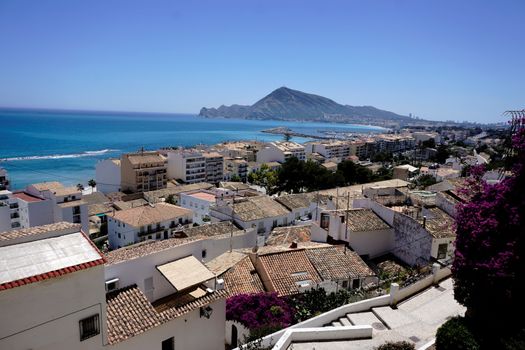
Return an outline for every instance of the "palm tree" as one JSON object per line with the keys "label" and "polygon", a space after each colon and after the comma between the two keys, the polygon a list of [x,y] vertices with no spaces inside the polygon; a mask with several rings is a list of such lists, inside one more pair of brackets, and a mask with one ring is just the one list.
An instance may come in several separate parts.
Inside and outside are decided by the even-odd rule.
{"label": "palm tree", "polygon": [[83,191],[84,190],[84,186],[83,185],[79,183],[78,185],[77,183],[77,188],[79,191]]}
{"label": "palm tree", "polygon": [[88,182],[88,185],[93,188],[96,186],[96,181],[94,179],[90,179]]}

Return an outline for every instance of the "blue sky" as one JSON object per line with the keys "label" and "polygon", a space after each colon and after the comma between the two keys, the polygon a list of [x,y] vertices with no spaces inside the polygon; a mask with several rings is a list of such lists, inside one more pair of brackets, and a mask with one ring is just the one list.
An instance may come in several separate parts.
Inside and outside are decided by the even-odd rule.
{"label": "blue sky", "polygon": [[276,88],[284,86],[329,97],[340,103],[355,105],[371,105],[403,114],[411,113],[429,119],[489,122],[506,120],[502,111],[525,107],[525,27],[523,23],[525,1],[392,0],[378,1],[253,1],[96,0],[30,1],[24,0],[0,0],[0,106],[195,113],[202,107],[215,107],[221,104],[251,104]]}

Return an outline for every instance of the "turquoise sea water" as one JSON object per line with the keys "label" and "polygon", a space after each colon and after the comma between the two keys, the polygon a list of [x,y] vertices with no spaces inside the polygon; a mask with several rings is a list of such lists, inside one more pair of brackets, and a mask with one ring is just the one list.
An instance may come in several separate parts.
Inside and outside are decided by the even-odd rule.
{"label": "turquoise sea water", "polygon": [[[90,179],[95,177],[95,165],[98,160],[111,157],[118,157],[121,153],[135,151],[142,147],[149,150],[170,146],[189,146],[197,144],[213,144],[228,140],[249,140],[254,139],[267,141],[283,139],[281,135],[262,134],[261,130],[281,126],[288,127],[295,131],[310,134],[328,130],[341,130],[367,133],[380,131],[383,129],[369,126],[297,122],[267,121],[227,119],[207,119],[192,115],[173,114],[169,115],[133,113],[77,112],[22,110],[0,110],[0,166],[7,169],[14,189],[22,188],[31,183],[54,180],[69,184],[86,183]],[[305,138],[292,138],[298,142],[305,142]]]}

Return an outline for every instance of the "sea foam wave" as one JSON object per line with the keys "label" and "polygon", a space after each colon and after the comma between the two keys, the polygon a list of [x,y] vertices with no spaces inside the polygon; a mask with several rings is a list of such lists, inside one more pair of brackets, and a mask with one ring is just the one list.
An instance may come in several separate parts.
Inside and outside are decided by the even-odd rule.
{"label": "sea foam wave", "polygon": [[81,153],[69,154],[56,154],[52,155],[32,156],[24,156],[4,158],[0,158],[0,161],[9,161],[32,160],[40,160],[59,159],[76,158],[93,156],[102,155],[107,153],[119,151],[114,149],[102,149],[104,150],[90,151],[86,151]]}

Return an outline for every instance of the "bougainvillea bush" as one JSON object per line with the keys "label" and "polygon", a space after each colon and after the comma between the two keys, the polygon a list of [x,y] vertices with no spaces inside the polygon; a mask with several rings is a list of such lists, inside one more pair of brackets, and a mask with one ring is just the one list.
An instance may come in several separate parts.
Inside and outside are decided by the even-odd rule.
{"label": "bougainvillea bush", "polygon": [[241,294],[228,298],[226,304],[226,316],[227,320],[232,320],[237,321],[249,328],[251,332],[260,333],[261,329],[269,332],[287,327],[291,325],[293,321],[293,311],[284,299],[278,297],[277,293],[258,293],[254,294]]}
{"label": "bougainvillea bush", "polygon": [[512,175],[499,183],[491,185],[482,181],[483,168],[472,168],[470,177],[461,191],[467,201],[458,206],[456,222],[457,232],[455,256],[453,267],[455,299],[467,307],[467,316],[481,328],[486,324],[503,328],[519,326],[513,319],[523,319],[523,315],[517,315],[525,310],[525,239],[525,130],[523,129],[513,135],[513,162]]}

